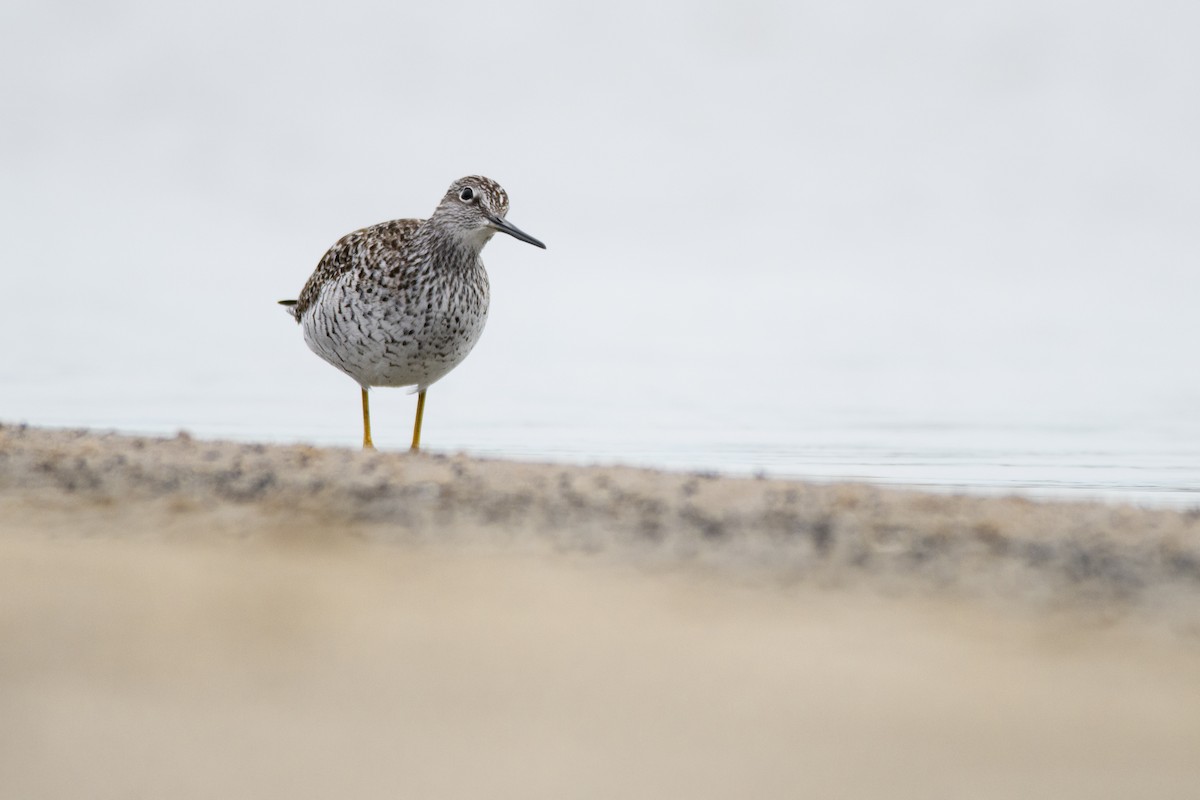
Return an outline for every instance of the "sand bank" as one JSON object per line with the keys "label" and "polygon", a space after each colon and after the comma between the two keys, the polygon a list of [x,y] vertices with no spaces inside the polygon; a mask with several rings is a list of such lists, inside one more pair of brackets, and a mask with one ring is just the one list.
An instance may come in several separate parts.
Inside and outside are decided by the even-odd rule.
{"label": "sand bank", "polygon": [[1200,515],[1111,505],[961,497],[630,469],[520,464],[444,456],[153,439],[3,426],[0,443],[0,797],[680,797],[1193,796],[1200,784],[1200,634]]}

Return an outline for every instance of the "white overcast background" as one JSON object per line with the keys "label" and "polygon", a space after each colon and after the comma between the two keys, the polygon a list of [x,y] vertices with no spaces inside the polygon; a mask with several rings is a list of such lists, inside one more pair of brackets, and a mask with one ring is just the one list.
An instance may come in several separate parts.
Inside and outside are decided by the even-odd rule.
{"label": "white overcast background", "polygon": [[[948,2],[528,3],[59,2],[8,0],[0,8],[0,233],[3,237],[0,421],[356,444],[359,427],[356,386],[310,353],[275,300],[295,296],[324,251],[345,232],[386,219],[428,215],[452,179],[477,172],[499,179],[511,196],[510,220],[548,244],[544,252],[499,235],[484,251],[493,286],[492,319],[476,352],[430,392],[425,440],[433,448],[484,446],[507,453],[535,441],[626,443],[771,441],[850,415],[911,425],[996,419],[1183,425],[1200,405],[1195,349],[1200,340],[1200,5],[1184,2]],[[410,429],[411,397],[377,392],[375,441],[404,447]]]}

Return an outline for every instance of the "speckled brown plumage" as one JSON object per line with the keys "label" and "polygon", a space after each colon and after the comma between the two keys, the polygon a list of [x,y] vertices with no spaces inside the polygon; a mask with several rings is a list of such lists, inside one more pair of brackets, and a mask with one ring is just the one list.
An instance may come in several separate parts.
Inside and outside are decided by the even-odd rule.
{"label": "speckled brown plumage", "polygon": [[381,223],[344,236],[324,255],[296,301],[285,301],[313,351],[367,389],[376,386],[415,386],[422,392],[462,362],[479,339],[487,319],[490,284],[479,253],[497,230],[540,247],[545,246],[506,221],[508,198],[501,186],[483,176],[469,176],[453,183],[429,220],[405,219]]}

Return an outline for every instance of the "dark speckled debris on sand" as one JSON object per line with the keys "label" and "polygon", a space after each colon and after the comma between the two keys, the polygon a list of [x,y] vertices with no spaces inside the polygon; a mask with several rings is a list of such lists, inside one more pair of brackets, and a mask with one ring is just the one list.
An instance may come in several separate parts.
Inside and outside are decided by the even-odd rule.
{"label": "dark speckled debris on sand", "polygon": [[502,462],[438,455],[412,458],[403,453],[372,455],[349,450],[196,441],[186,434],[167,440],[9,427],[0,428],[0,484],[7,497],[74,496],[81,507],[166,502],[181,513],[229,507],[224,525],[241,538],[254,538],[260,519],[299,529],[318,521],[329,527],[320,536],[335,540],[343,535],[393,543],[463,544],[520,549],[548,547],[658,564],[699,564],[784,580],[885,581],[890,588],[945,589],[1069,603],[1073,598],[1133,606],[1161,595],[1200,602],[1200,514],[1092,503],[936,495],[855,485],[820,485],[780,480],[734,478],[617,467],[580,467]]}

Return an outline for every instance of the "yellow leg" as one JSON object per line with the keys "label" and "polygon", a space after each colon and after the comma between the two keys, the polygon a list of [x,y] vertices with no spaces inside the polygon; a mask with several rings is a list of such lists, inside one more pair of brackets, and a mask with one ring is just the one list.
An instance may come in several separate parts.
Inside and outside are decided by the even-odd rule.
{"label": "yellow leg", "polygon": [[363,449],[374,449],[371,438],[368,395],[367,391],[364,387],[362,394],[363,428],[364,428],[363,439]]}
{"label": "yellow leg", "polygon": [[426,390],[421,390],[418,395],[418,399],[414,430],[411,448],[412,451],[418,451],[420,446],[420,437],[426,394]]}

